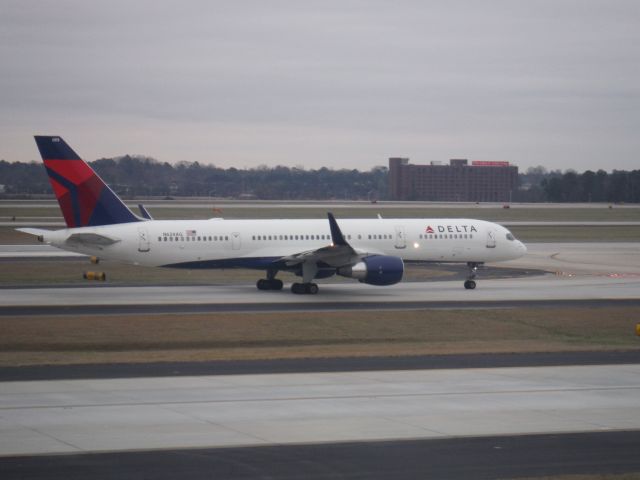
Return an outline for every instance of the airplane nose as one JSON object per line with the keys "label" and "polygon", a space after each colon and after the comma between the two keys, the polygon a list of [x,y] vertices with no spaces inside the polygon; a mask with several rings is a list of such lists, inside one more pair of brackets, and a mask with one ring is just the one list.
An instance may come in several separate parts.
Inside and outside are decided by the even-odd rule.
{"label": "airplane nose", "polygon": [[525,244],[521,242],[519,242],[519,246],[523,256],[524,255],[527,253],[527,248]]}

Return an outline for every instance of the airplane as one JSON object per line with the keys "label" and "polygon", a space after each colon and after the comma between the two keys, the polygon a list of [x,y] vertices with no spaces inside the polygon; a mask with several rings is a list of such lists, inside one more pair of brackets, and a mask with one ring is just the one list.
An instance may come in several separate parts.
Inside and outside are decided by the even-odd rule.
{"label": "airplane", "polygon": [[86,162],[82,160],[60,136],[35,136],[35,140],[68,228],[57,230],[22,228],[16,230],[39,236],[38,240],[61,249],[140,266],[192,269],[246,268],[266,271],[266,277],[258,280],[256,285],[259,290],[282,290],[283,282],[275,277],[279,271],[289,271],[303,279],[291,285],[291,292],[297,294],[318,294],[318,286],[313,280],[338,275],[355,279],[362,283],[377,286],[392,285],[402,281],[405,263],[465,263],[470,271],[464,283],[465,289],[474,290],[478,267],[486,262],[508,261],[523,256],[527,249],[509,230],[495,223],[474,219],[411,218],[343,219],[338,222],[332,213],[327,213],[327,219],[289,219],[227,220],[220,218],[204,220],[154,220],[145,207],[139,204],[140,216],[131,211]]}

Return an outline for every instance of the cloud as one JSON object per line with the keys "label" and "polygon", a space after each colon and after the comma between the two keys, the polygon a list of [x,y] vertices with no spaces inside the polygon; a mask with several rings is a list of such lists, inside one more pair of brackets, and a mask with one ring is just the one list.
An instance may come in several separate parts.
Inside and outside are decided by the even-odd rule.
{"label": "cloud", "polygon": [[79,142],[108,151],[124,148],[173,160],[211,161],[224,166],[244,159],[247,165],[281,163],[367,168],[385,163],[388,155],[411,155],[416,162],[460,157],[509,160],[524,167],[540,164],[553,168],[635,167],[638,148],[640,54],[638,50],[640,7],[634,1],[444,2],[256,2],[154,1],[93,3],[79,1],[37,2],[7,1],[0,19],[0,60],[7,74],[1,77],[0,158],[24,160],[35,157],[30,135],[37,129],[63,134],[70,143]]}

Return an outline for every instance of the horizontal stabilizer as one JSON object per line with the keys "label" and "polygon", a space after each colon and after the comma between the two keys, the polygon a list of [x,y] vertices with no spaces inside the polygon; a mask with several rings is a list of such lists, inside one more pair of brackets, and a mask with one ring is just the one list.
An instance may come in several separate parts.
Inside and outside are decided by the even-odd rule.
{"label": "horizontal stabilizer", "polygon": [[104,235],[93,233],[75,233],[66,238],[66,243],[80,244],[90,246],[106,246],[111,245],[120,241],[120,239]]}
{"label": "horizontal stabilizer", "polygon": [[34,228],[18,228],[15,230],[25,233],[38,236],[41,236],[51,232],[50,230]]}

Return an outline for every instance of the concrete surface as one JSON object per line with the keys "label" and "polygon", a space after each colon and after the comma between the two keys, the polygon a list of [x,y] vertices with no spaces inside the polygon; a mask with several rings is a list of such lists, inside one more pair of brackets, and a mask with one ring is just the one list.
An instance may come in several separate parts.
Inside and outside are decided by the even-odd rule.
{"label": "concrete surface", "polygon": [[625,430],[640,428],[640,364],[592,366],[324,373],[57,381],[11,382],[0,383],[0,455],[133,450],[144,449],[231,446],[376,440],[440,438],[444,437]]}
{"label": "concrete surface", "polygon": [[269,305],[272,311],[274,305],[281,305],[288,310],[308,304],[315,307],[324,304],[337,308],[356,305],[366,310],[368,304],[376,306],[383,302],[389,305],[413,302],[414,307],[436,302],[452,302],[464,308],[465,303],[476,305],[481,302],[576,300],[640,299],[640,276],[603,276],[581,277],[559,276],[552,275],[520,279],[480,280],[477,290],[465,291],[460,281],[420,282],[404,283],[385,288],[356,284],[323,284],[318,295],[293,295],[286,289],[280,292],[260,292],[252,285],[105,287],[101,286],[77,287],[0,289],[0,306],[5,307],[116,305],[229,305]]}
{"label": "concrete surface", "polygon": [[[244,285],[111,287],[105,290],[104,286],[68,288],[58,288],[0,289],[0,306],[69,305],[131,305],[206,304],[290,304],[303,306],[312,303],[357,304],[388,302],[457,302],[510,301],[640,299],[640,243],[540,243],[529,245],[528,253],[523,258],[508,262],[501,262],[498,266],[548,270],[553,273],[545,276],[492,280],[483,280],[481,271],[477,289],[472,291],[464,290],[460,281],[407,282],[388,287],[376,287],[357,283],[333,284],[322,284],[318,295],[293,295],[286,289],[281,292],[258,292],[252,283]],[[261,272],[256,272],[257,279]]]}

